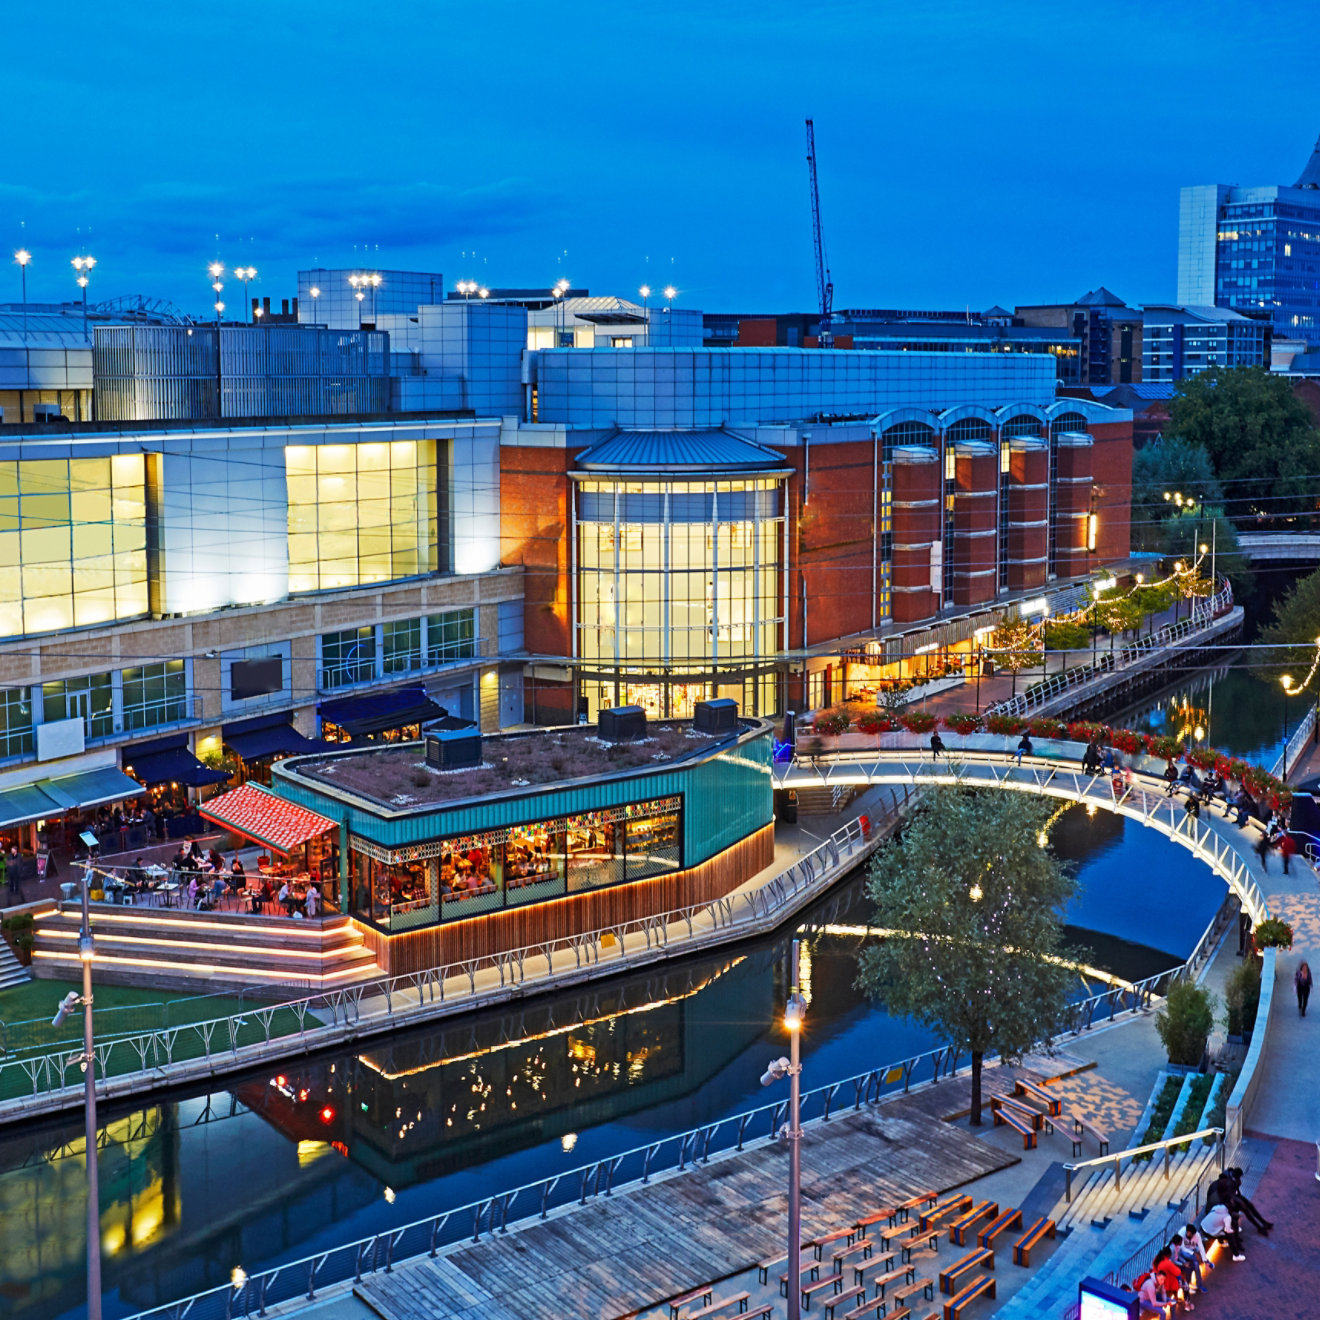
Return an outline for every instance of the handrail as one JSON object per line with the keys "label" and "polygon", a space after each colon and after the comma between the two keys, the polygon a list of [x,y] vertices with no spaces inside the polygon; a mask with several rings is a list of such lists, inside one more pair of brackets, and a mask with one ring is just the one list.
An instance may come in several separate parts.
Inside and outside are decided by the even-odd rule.
{"label": "handrail", "polygon": [[[443,1212],[244,1277],[241,1286],[221,1286],[135,1314],[130,1320],[222,1320],[266,1314],[266,1308],[297,1296],[314,1301],[317,1287],[392,1269],[410,1256],[437,1255],[439,1248],[465,1238],[475,1243],[485,1236],[505,1235],[519,1219],[547,1218],[551,1210],[574,1200],[580,1205],[650,1181],[667,1168],[681,1173],[686,1167],[709,1164],[714,1155],[743,1151],[749,1141],[765,1144],[777,1138],[785,1118],[786,1103],[781,1101],[737,1114]],[[946,1046],[901,1059],[802,1093],[803,1121],[827,1123],[833,1113],[849,1107],[855,1112],[898,1094],[957,1075],[963,1065],[963,1054]],[[1109,1004],[1111,1020],[1117,991],[1111,989],[1077,1003],[1054,1041],[1063,1041],[1090,1027],[1095,1007]],[[1149,1008],[1151,997],[1140,989],[1182,968],[1134,984],[1134,1014]],[[768,1119],[763,1136],[750,1135],[753,1124]],[[1078,1010],[1086,1010],[1087,1026],[1076,1026]],[[632,1179],[622,1182],[618,1175],[625,1167],[633,1171]],[[1184,1142],[1204,1133],[1177,1138]],[[517,1213],[525,1203],[531,1213]],[[927,1065],[931,1076],[921,1079]],[[987,1055],[986,1065],[999,1056]]]}
{"label": "handrail", "polygon": [[1131,1161],[1142,1155],[1162,1150],[1164,1154],[1164,1174],[1166,1181],[1170,1176],[1171,1150],[1175,1147],[1213,1136],[1218,1138],[1219,1157],[1221,1172],[1226,1163],[1226,1153],[1224,1140],[1225,1129],[1221,1127],[1211,1127],[1112,1153],[1087,1160],[1063,1164],[1065,1175],[1065,1201],[1071,1205],[1073,1173],[1083,1169],[1113,1165],[1115,1190],[1121,1187],[1121,1164],[1124,1159]]}
{"label": "handrail", "polygon": [[1279,757],[1272,766],[1270,773],[1277,779],[1287,780],[1288,775],[1300,757],[1302,750],[1315,732],[1316,720],[1316,708],[1312,706],[1287,742]]}
{"label": "handrail", "polygon": [[1024,714],[1099,676],[1128,668],[1172,642],[1183,640],[1207,626],[1233,605],[1232,585],[1224,578],[1225,585],[1215,596],[1198,600],[1187,619],[1162,626],[1158,631],[1097,657],[1093,663],[1080,665],[1043,679],[1024,692],[988,707],[988,714]]}

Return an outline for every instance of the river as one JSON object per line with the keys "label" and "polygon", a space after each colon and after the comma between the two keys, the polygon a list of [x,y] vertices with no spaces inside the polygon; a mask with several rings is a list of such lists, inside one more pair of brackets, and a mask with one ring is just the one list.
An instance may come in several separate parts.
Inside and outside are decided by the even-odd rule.
{"label": "river", "polygon": [[[228,1281],[232,1268],[259,1269],[539,1179],[766,1102],[758,1075],[785,1047],[778,1028],[789,930],[776,937],[565,995],[536,999],[515,1012],[478,1014],[457,1024],[401,1034],[361,1050],[301,1059],[212,1091],[185,1090],[145,1106],[107,1106],[99,1155],[107,1317],[121,1316]],[[1058,855],[1077,866],[1082,890],[1067,914],[1070,937],[1091,949],[1098,964],[1135,980],[1184,960],[1224,897],[1224,887],[1182,849],[1131,821],[1078,807],[1062,809],[1050,831]],[[0,1312],[20,1320],[83,1316],[84,1149],[78,1117],[10,1131],[0,1141]],[[889,1017],[861,998],[853,984],[860,937],[819,932],[808,941],[804,980],[810,1010],[804,1040],[804,1085],[818,1086],[926,1049],[934,1043],[925,1031]],[[869,915],[860,875],[854,875],[805,914],[810,922],[864,926]]]}

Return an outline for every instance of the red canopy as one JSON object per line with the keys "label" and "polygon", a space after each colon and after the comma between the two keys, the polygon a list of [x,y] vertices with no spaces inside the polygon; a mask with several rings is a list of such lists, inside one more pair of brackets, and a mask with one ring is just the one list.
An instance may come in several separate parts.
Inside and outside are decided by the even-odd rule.
{"label": "red canopy", "polygon": [[335,822],[252,783],[247,783],[209,801],[197,810],[201,816],[232,831],[283,854],[334,828]]}

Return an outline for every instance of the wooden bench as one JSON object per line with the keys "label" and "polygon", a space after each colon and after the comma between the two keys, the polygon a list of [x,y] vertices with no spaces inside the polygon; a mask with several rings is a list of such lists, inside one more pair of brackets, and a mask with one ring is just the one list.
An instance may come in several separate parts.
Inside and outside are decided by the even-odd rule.
{"label": "wooden bench", "polygon": [[984,1229],[980,1233],[977,1239],[978,1244],[985,1249],[993,1247],[994,1239],[1002,1232],[1014,1227],[1020,1227],[1022,1222],[1022,1215],[1020,1209],[1009,1207],[1003,1211]]}
{"label": "wooden bench", "polygon": [[905,1220],[909,1217],[910,1211],[934,1204],[938,1198],[937,1193],[928,1189],[919,1193],[898,1205],[896,1209],[900,1217]]}
{"label": "wooden bench", "polygon": [[1086,1114],[1074,1110],[1069,1116],[1073,1126],[1072,1140],[1073,1156],[1082,1154],[1082,1139],[1087,1133],[1097,1141],[1100,1155],[1108,1154],[1110,1141],[1108,1135],[1094,1124]]}
{"label": "wooden bench", "polygon": [[964,1309],[970,1302],[983,1295],[987,1295],[991,1298],[996,1298],[996,1281],[992,1276],[986,1275],[975,1279],[944,1304],[944,1320],[959,1320]]}
{"label": "wooden bench", "polygon": [[[800,1280],[804,1278],[815,1281],[819,1278],[819,1263],[811,1259],[805,1259],[800,1263],[799,1276]],[[780,1295],[786,1298],[788,1294],[788,1274],[786,1270],[779,1278],[779,1287]]]}
{"label": "wooden bench", "polygon": [[[865,1300],[842,1316],[840,1320],[864,1320],[868,1317],[884,1317],[887,1308],[885,1300],[879,1296],[868,1300]],[[892,1313],[891,1320],[894,1315],[900,1317],[907,1315],[906,1311],[900,1310]]]}
{"label": "wooden bench", "polygon": [[1034,1099],[1044,1104],[1046,1113],[1051,1117],[1058,1117],[1061,1112],[1061,1102],[1059,1097],[1040,1084],[1024,1078],[1015,1078],[1014,1094]]}
{"label": "wooden bench", "polygon": [[865,1301],[866,1290],[865,1286],[855,1285],[850,1288],[824,1299],[824,1308],[827,1320],[832,1320],[837,1310],[851,1303],[860,1304]]}
{"label": "wooden bench", "polygon": [[875,1295],[883,1297],[888,1286],[897,1282],[908,1283],[915,1281],[916,1267],[909,1263],[868,1279],[864,1278],[865,1270],[859,1267],[855,1272],[855,1282],[864,1286],[874,1285],[877,1291]]}
{"label": "wooden bench", "polygon": [[1042,1217],[1035,1220],[1032,1224],[1013,1245],[1013,1261],[1023,1267],[1029,1267],[1031,1250],[1047,1235],[1052,1239],[1056,1236],[1055,1222],[1051,1219]]}
{"label": "wooden bench", "polygon": [[704,1305],[710,1306],[713,1295],[713,1285],[706,1285],[673,1299],[668,1303],[669,1307],[670,1320],[678,1320],[681,1310],[694,1302],[701,1301]]}
{"label": "wooden bench", "polygon": [[909,1231],[906,1241],[900,1243],[900,1258],[903,1263],[910,1262],[913,1248],[923,1243],[938,1252],[939,1239],[942,1235],[943,1230],[938,1227],[923,1230],[918,1223]]}
{"label": "wooden bench", "polygon": [[960,1282],[965,1275],[982,1268],[994,1269],[993,1252],[986,1248],[977,1248],[961,1258],[947,1269],[939,1273],[940,1292],[953,1295],[961,1285]]}
{"label": "wooden bench", "polygon": [[1031,1125],[1034,1130],[1039,1131],[1043,1128],[1048,1131],[1052,1131],[1053,1126],[1048,1117],[1041,1109],[1007,1096],[994,1096],[991,1101],[992,1110],[997,1109],[1009,1110]]}
{"label": "wooden bench", "polygon": [[998,1214],[999,1208],[996,1202],[987,1200],[976,1203],[972,1208],[952,1222],[949,1226],[949,1236],[951,1241],[958,1246],[966,1246],[966,1233],[982,1220],[995,1218]]}
{"label": "wooden bench", "polygon": [[995,1126],[1008,1125],[1022,1136],[1024,1150],[1034,1149],[1037,1144],[1037,1134],[1032,1126],[1021,1118],[1013,1111],[1001,1106],[992,1106],[992,1113]]}
{"label": "wooden bench", "polygon": [[800,1286],[801,1305],[803,1309],[809,1309],[812,1297],[816,1294],[828,1288],[830,1292],[836,1294],[842,1290],[843,1278],[838,1274],[829,1274],[809,1282],[803,1281]]}
{"label": "wooden bench", "polygon": [[972,1196],[965,1194],[957,1194],[923,1211],[919,1219],[920,1229],[924,1232],[933,1228],[939,1221],[965,1212],[972,1203]]}
{"label": "wooden bench", "polygon": [[897,1305],[910,1307],[910,1301],[913,1296],[919,1293],[924,1294],[926,1299],[933,1299],[935,1284],[931,1278],[922,1278],[895,1290],[894,1297]]}
{"label": "wooden bench", "polygon": [[750,1294],[745,1291],[740,1293],[731,1295],[705,1307],[701,1310],[689,1313],[686,1320],[712,1320],[716,1316],[728,1311],[728,1308],[736,1305],[738,1314],[744,1314],[748,1308]]}
{"label": "wooden bench", "polygon": [[[770,1271],[779,1266],[786,1265],[788,1258],[787,1254],[781,1254],[758,1263],[758,1281],[763,1284],[767,1284]],[[816,1263],[812,1257],[804,1255],[801,1259],[801,1267],[804,1271],[809,1268],[813,1270],[817,1269]],[[785,1273],[781,1278],[787,1278]]]}
{"label": "wooden bench", "polygon": [[861,1252],[864,1260],[869,1259],[872,1255],[873,1244],[868,1238],[837,1249],[831,1254],[835,1273],[842,1273],[844,1262],[856,1253]]}
{"label": "wooden bench", "polygon": [[892,1226],[902,1210],[902,1206],[892,1208],[881,1208],[857,1220],[854,1226],[855,1234],[862,1238],[867,1237],[870,1228],[884,1221],[888,1226]]}
{"label": "wooden bench", "polygon": [[856,1234],[855,1226],[837,1230],[814,1240],[808,1244],[812,1249],[817,1260],[822,1260],[824,1249],[832,1243],[844,1238],[849,1246],[853,1244]]}

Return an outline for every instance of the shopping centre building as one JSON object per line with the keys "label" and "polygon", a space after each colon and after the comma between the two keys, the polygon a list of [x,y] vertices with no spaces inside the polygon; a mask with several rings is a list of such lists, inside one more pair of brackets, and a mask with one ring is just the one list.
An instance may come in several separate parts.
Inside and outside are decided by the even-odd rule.
{"label": "shopping centre building", "polygon": [[[977,635],[1027,600],[1048,609],[1127,557],[1131,414],[1056,395],[1052,358],[1044,353],[936,353],[701,347],[700,317],[581,299],[559,308],[560,325],[594,326],[589,347],[533,348],[528,309],[512,303],[451,302],[378,312],[370,332],[290,325],[245,328],[217,386],[241,414],[268,398],[300,398],[311,416],[191,419],[149,416],[186,353],[189,327],[93,327],[86,356],[116,367],[93,385],[93,399],[132,399],[135,421],[85,421],[86,392],[62,417],[0,425],[0,832],[27,850],[61,851],[95,807],[159,786],[196,797],[251,778],[268,783],[273,761],[343,741],[400,740],[445,714],[495,729],[593,719],[601,708],[635,701],[657,718],[687,717],[702,697],[733,697],[749,719],[836,701],[848,687],[975,648]],[[326,342],[338,333],[376,382],[388,364],[392,410],[343,417]],[[309,360],[331,365],[293,393],[263,386],[287,355],[256,352],[250,337],[308,335]],[[598,327],[625,313],[646,332],[611,337]]]}

